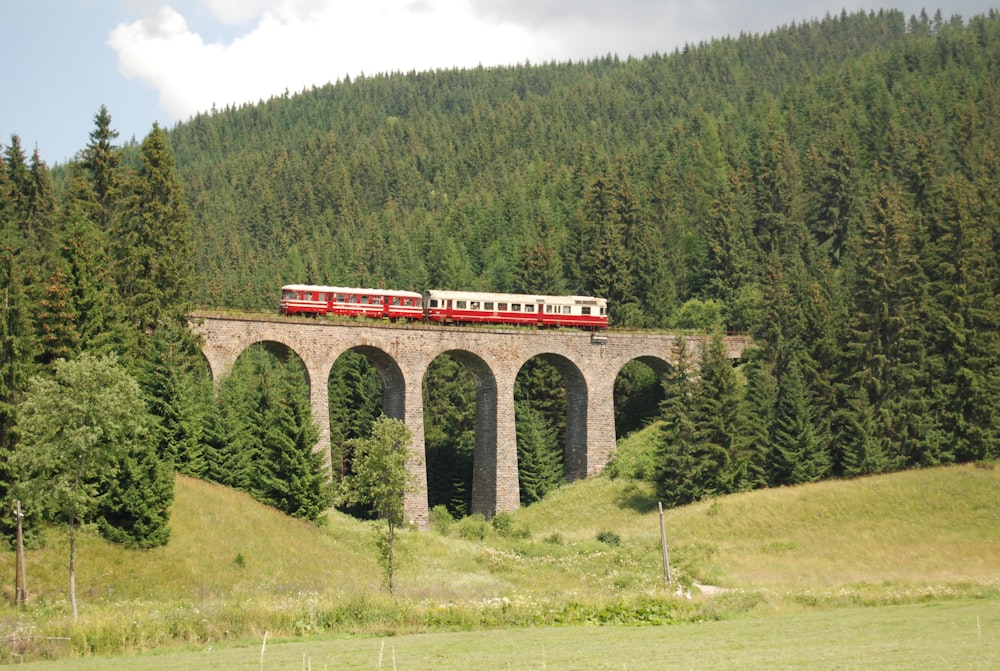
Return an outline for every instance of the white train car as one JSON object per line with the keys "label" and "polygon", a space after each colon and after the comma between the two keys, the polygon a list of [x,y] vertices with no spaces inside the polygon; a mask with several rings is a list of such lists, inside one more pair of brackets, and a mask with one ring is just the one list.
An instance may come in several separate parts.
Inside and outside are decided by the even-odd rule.
{"label": "white train car", "polygon": [[448,324],[508,324],[547,327],[573,327],[587,329],[603,329],[608,327],[607,302],[604,298],[584,296],[558,296],[436,290],[428,290],[423,294],[424,317],[426,321]]}

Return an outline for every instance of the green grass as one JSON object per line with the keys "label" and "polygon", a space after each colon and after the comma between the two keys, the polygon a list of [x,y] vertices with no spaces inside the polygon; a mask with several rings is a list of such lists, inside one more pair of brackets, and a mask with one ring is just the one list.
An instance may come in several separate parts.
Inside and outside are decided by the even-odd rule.
{"label": "green grass", "polygon": [[423,633],[384,638],[334,636],[288,641],[261,638],[252,642],[111,658],[97,657],[23,664],[19,668],[58,671],[118,669],[134,671],[177,671],[221,669],[388,669],[462,671],[473,669],[587,670],[738,669],[996,669],[1000,663],[1000,608],[997,600],[959,600],[877,608],[819,609],[761,618],[749,618],[667,627],[541,627],[492,631]]}
{"label": "green grass", "polygon": [[[371,543],[371,525],[332,512],[324,528],[293,520],[234,491],[188,478],[178,478],[170,544],[151,551],[131,551],[106,544],[89,532],[79,545],[77,586],[81,616],[75,624],[69,617],[66,537],[51,529],[46,548],[28,551],[28,587],[34,598],[20,613],[7,603],[0,608],[0,661],[18,661],[47,656],[68,658],[39,668],[204,668],[260,667],[260,645],[267,632],[266,668],[319,668],[378,668],[378,648],[389,634],[399,668],[666,668],[664,662],[685,668],[794,668],[804,659],[790,634],[800,637],[820,668],[929,668],[914,660],[947,656],[956,668],[988,668],[997,661],[1000,625],[1000,469],[986,464],[922,470],[870,478],[740,494],[664,512],[674,576],[692,589],[689,600],[663,583],[656,501],[648,485],[630,480],[592,479],[561,488],[545,500],[512,515],[520,537],[465,540],[453,525],[446,536],[430,530],[401,534],[395,595],[384,592]],[[0,583],[13,586],[13,555],[0,555]],[[596,626],[622,624],[676,624],[667,628]],[[725,589],[713,596],[701,584]],[[394,668],[386,650],[382,668]],[[114,664],[105,656],[127,654]]]}

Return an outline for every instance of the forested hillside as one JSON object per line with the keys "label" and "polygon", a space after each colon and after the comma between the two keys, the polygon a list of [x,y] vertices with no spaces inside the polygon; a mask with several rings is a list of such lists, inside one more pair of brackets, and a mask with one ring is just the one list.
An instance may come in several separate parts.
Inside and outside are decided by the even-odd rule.
{"label": "forested hillside", "polygon": [[[195,216],[201,303],[217,306],[274,308],[276,286],[294,281],[419,289],[431,287],[596,294],[609,297],[614,324],[649,327],[717,327],[754,333],[762,349],[745,370],[746,386],[722,379],[700,404],[680,403],[669,423],[663,494],[678,502],[725,490],[998,456],[1000,240],[1000,17],[914,17],[886,13],[841,15],[756,36],[732,37],[644,58],[366,77],[197,118],[170,133]],[[697,482],[675,482],[676,473],[696,473]]]}
{"label": "forested hillside", "polygon": [[[163,319],[160,305],[275,310],[280,285],[295,282],[367,286],[595,294],[609,298],[613,326],[725,330],[751,332],[760,346],[738,371],[711,349],[697,377],[680,365],[661,396],[656,376],[630,366],[620,378],[619,433],[657,417],[664,421],[651,469],[665,500],[676,504],[728,491],[1000,456],[1000,27],[1000,15],[965,17],[885,12],[842,15],[641,58],[365,76],[240,107],[212,110],[165,132],[190,225],[187,251],[165,273],[182,293],[164,297],[129,271],[127,246],[113,238],[135,198],[102,186],[104,155],[120,158],[122,176],[142,169],[141,147],[100,153],[94,135],[78,162],[59,169],[44,189],[53,211],[39,228],[35,204],[50,175],[39,157],[27,162],[15,138],[4,152],[4,230],[35,230],[40,248],[65,251],[9,266],[52,288],[98,286],[125,296],[126,322],[148,336]],[[182,402],[175,386],[148,386],[150,397],[176,396],[154,408],[175,428],[169,454],[179,470],[248,488],[264,500],[288,500],[273,481],[254,483],[249,455],[280,454],[280,440],[303,441],[308,410],[266,391],[265,379],[297,386],[273,361],[251,357],[243,364],[255,390],[235,381],[214,401]],[[463,513],[469,496],[475,384],[456,362],[443,358],[425,391],[430,408],[426,432],[432,502]],[[532,501],[557,483],[566,400],[557,372],[533,363],[518,378],[522,500]],[[107,332],[78,316],[15,313],[5,306],[8,333],[20,329],[33,344],[6,359],[0,429],[6,430],[24,375],[64,351],[41,345],[64,325]],[[362,356],[339,361],[330,380],[334,445],[365,432],[380,404],[378,379]],[[82,266],[64,250],[72,235],[109,253],[116,277],[104,278],[99,254]],[[314,482],[298,493],[298,514],[311,518],[324,498]],[[96,342],[96,336],[67,341],[67,354]],[[10,369],[19,356],[32,362],[24,371]],[[334,463],[349,468],[349,455],[334,454]],[[11,249],[25,248],[17,232]],[[41,286],[26,301],[43,299]]]}

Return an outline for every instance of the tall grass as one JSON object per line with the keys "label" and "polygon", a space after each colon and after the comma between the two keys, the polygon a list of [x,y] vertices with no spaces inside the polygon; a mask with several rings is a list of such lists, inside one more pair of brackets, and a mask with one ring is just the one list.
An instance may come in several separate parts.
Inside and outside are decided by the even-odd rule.
{"label": "tall grass", "polygon": [[[819,606],[904,604],[964,597],[1000,599],[1000,469],[968,465],[741,494],[666,511],[665,522],[675,577],[691,589],[691,600],[663,582],[656,501],[650,486],[631,480],[592,479],[561,488],[541,502],[517,512],[508,521],[518,534],[458,533],[459,523],[444,531],[405,532],[399,537],[397,591],[391,596],[384,592],[372,542],[372,525],[332,512],[321,527],[287,517],[235,491],[188,478],[178,478],[168,546],[148,551],[124,550],[85,533],[78,549],[78,587],[82,616],[73,624],[68,613],[65,535],[49,529],[46,547],[27,552],[30,604],[19,611],[9,604],[0,608],[0,661],[18,661],[36,656],[111,654],[181,645],[203,646],[220,642],[328,634],[383,635],[434,630],[475,630],[558,624],[656,624],[799,612]],[[13,585],[13,555],[0,556],[0,580]],[[724,589],[717,596],[702,595],[700,584]]]}

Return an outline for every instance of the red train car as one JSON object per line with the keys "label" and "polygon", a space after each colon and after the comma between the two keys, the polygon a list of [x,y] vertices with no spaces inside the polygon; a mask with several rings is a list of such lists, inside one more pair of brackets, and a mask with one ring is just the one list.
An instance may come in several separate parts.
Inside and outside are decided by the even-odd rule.
{"label": "red train car", "polygon": [[417,292],[393,290],[296,284],[282,286],[279,310],[282,314],[328,315],[359,316],[373,318],[421,320],[423,316],[422,295]]}
{"label": "red train car", "polygon": [[487,324],[508,324],[550,327],[563,326],[591,329],[603,329],[608,327],[607,299],[587,296],[556,296],[433,290],[424,291],[424,320],[432,322],[462,324],[480,323]]}

